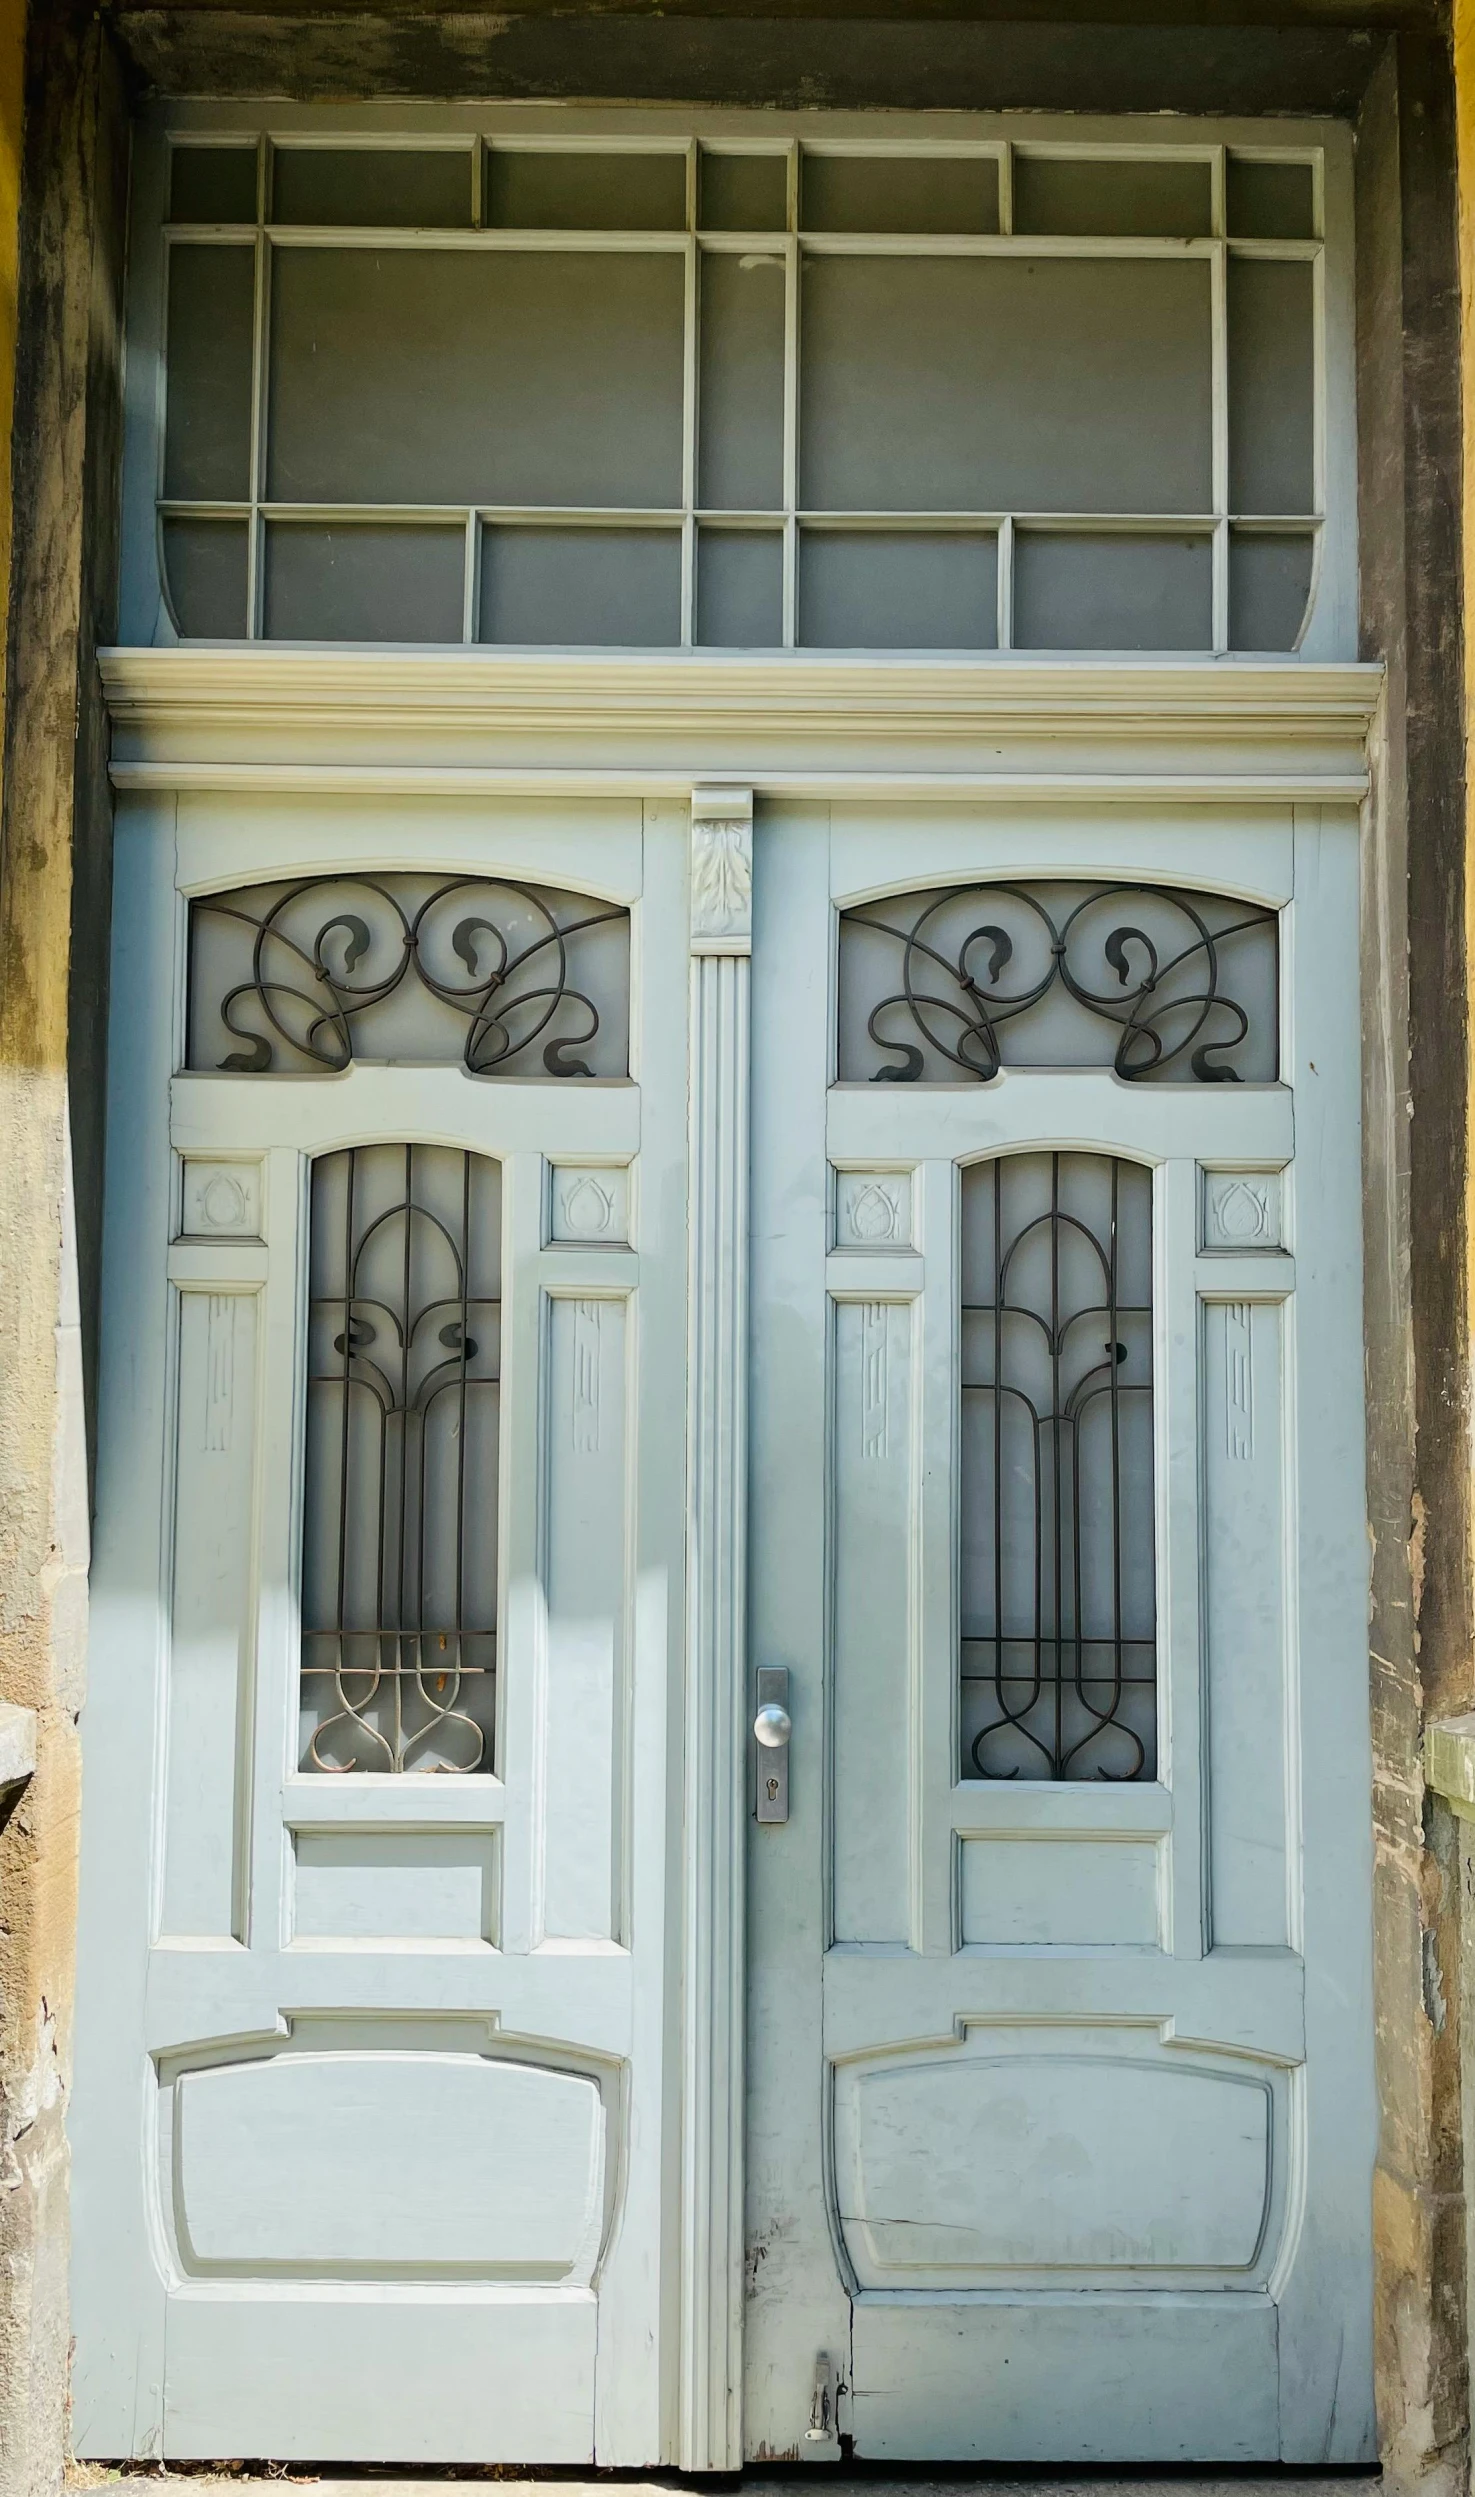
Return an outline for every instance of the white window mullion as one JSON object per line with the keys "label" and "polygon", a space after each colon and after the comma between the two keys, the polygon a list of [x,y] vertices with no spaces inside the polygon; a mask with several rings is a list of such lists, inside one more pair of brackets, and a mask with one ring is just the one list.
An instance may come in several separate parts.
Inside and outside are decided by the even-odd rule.
{"label": "white window mullion", "polygon": [[1214,244],[1211,261],[1211,392],[1212,396],[1211,481],[1214,517],[1212,560],[1212,647],[1216,654],[1228,651],[1230,641],[1229,554],[1229,456],[1227,298],[1227,254],[1222,238]]}

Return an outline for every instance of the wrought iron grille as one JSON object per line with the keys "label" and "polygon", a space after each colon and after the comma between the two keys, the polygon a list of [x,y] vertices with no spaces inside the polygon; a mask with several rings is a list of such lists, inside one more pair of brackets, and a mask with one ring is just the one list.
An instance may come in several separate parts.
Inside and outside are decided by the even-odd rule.
{"label": "wrought iron grille", "polygon": [[475,1770],[492,1768],[497,1626],[497,1492],[500,1346],[500,1169],[482,1155],[398,1142],[331,1153],[314,1163],[311,1205],[311,1276],[303,1583],[302,1766],[325,1771]]}
{"label": "wrought iron grille", "polygon": [[1276,914],[1220,895],[1143,884],[1042,881],[970,885],[889,897],[843,913],[840,936],[840,1080],[936,1083],[992,1079],[1006,1066],[1109,1067],[1124,1081],[1273,1081],[1278,1071]]}
{"label": "wrought iron grille", "polygon": [[964,1777],[1061,1780],[1149,1778],[1155,1774],[1155,1630],[1151,1324],[1151,1179],[1142,1166],[1092,1153],[1044,1152],[995,1159],[968,1168],[963,1179],[961,1653],[962,1773]]}
{"label": "wrought iron grille", "polygon": [[475,1076],[619,1077],[628,1071],[629,913],[586,896],[497,878],[388,873],[318,876],[199,897],[191,905],[190,1068],[252,1074],[343,1070],[358,1056],[462,1063]]}

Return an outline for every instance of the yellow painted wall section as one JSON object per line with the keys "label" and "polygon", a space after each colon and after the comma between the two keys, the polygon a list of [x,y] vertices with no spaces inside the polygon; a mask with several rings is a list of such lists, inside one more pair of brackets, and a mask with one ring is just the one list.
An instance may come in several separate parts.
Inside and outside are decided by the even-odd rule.
{"label": "yellow painted wall section", "polygon": [[[18,289],[18,222],[23,111],[23,77],[26,13],[24,0],[0,0],[0,652],[4,651],[10,574],[12,533],[11,461]],[[0,734],[4,717],[4,669],[0,662]]]}

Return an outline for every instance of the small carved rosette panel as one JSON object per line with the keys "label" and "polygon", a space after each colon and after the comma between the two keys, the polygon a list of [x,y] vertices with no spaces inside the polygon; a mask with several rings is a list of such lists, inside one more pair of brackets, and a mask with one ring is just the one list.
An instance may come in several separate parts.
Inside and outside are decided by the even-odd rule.
{"label": "small carved rosette panel", "polygon": [[189,1157],[183,1164],[182,1232],[189,1239],[255,1239],[261,1234],[261,1164],[256,1161],[221,1161]]}
{"label": "small carved rosette panel", "polygon": [[842,913],[840,928],[839,1074],[842,1081],[945,1083],[991,1080],[1007,1067],[1106,1068],[1130,1082],[1271,1082],[1278,1075],[1277,922],[1274,912],[1224,896],[1159,886],[1043,881],[973,884],[888,897]]}
{"label": "small carved rosette panel", "polygon": [[903,1170],[877,1171],[838,1170],[835,1175],[835,1240],[837,1248],[881,1252],[912,1247],[911,1172]]}
{"label": "small carved rosette panel", "polygon": [[341,1071],[357,1058],[462,1065],[476,1077],[571,1078],[622,1077],[628,1072],[629,913],[588,896],[504,879],[389,872],[316,876],[201,896],[191,904],[189,1068],[251,1075]]}
{"label": "small carved rosette panel", "polygon": [[311,1210],[311,1289],[303,1563],[302,1768],[321,1771],[491,1770],[497,1619],[497,1489],[500,1377],[500,1168],[479,1154],[398,1142],[332,1153],[314,1163]]}
{"label": "small carved rosette panel", "polygon": [[1202,1172],[1202,1242],[1206,1252],[1225,1252],[1277,1250],[1282,1246],[1281,1173],[1273,1170],[1232,1171],[1207,1169]]}
{"label": "small carved rosette panel", "polygon": [[987,1160],[964,1171],[961,1422],[961,1774],[966,1778],[1076,1780],[1149,1778],[1155,1773],[1156,1653],[1153,1495],[1151,1174],[1141,1165],[1094,1153],[1038,1152]]}
{"label": "small carved rosette panel", "polygon": [[551,1171],[550,1238],[557,1244],[601,1247],[627,1245],[629,1237],[629,1171],[619,1167],[555,1164]]}

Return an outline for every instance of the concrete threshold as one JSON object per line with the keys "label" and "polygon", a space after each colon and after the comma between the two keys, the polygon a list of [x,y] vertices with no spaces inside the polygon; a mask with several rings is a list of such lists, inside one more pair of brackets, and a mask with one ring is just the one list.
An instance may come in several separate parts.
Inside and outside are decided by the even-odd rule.
{"label": "concrete threshold", "polygon": [[1291,2469],[1189,2472],[1168,2469],[1071,2475],[1030,2467],[983,2473],[971,2467],[857,2470],[822,2465],[799,2471],[781,2465],[751,2469],[738,2477],[611,2473],[589,2477],[566,2469],[524,2473],[501,2465],[465,2477],[431,2467],[417,2474],[367,2469],[321,2475],[308,2466],[287,2463],[266,2471],[157,2469],[144,2465],[74,2465],[68,2485],[79,2490],[116,2486],[124,2497],[144,2497],[149,2484],[169,2497],[224,2497],[228,2488],[255,2497],[294,2486],[312,2489],[315,2497],[485,2497],[492,2486],[504,2497],[603,2497],[679,2497],[679,2492],[727,2497],[1380,2497],[1381,2478],[1377,2470],[1305,2471]]}

